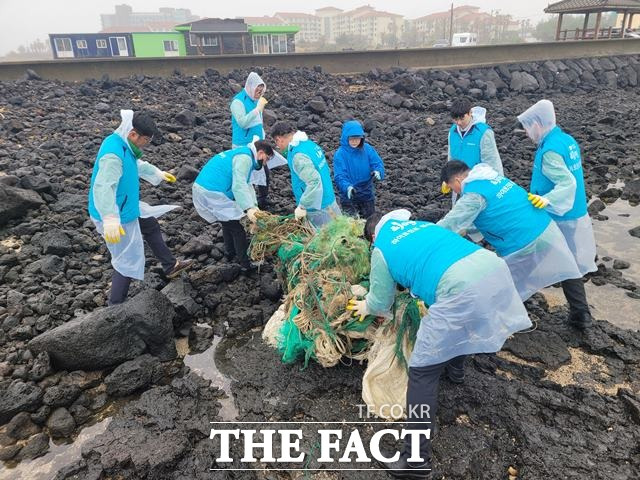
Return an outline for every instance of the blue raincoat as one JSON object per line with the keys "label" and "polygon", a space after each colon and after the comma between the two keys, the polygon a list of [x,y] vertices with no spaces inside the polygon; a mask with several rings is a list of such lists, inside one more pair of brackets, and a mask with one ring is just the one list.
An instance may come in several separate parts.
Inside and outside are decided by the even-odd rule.
{"label": "blue raincoat", "polygon": [[347,192],[350,185],[355,189],[351,202],[364,202],[374,200],[375,194],[373,172],[378,171],[384,180],[384,164],[374,147],[363,141],[360,147],[354,148],[349,145],[348,138],[354,136],[365,137],[365,133],[360,123],[355,120],[350,120],[343,125],[339,148],[334,155],[334,180],[336,184],[342,201],[348,201]]}

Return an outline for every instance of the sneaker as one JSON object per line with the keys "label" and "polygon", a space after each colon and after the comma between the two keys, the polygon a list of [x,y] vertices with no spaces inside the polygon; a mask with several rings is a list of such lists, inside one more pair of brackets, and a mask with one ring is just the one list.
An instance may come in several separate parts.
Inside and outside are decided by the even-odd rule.
{"label": "sneaker", "polygon": [[178,260],[172,270],[166,273],[167,278],[171,279],[176,278],[179,274],[193,266],[193,260]]}
{"label": "sneaker", "polygon": [[431,478],[431,466],[430,462],[426,462],[423,464],[418,466],[411,464],[407,461],[408,456],[405,454],[401,454],[400,459],[395,462],[379,462],[379,465],[390,475],[395,478],[401,479],[422,480],[427,480]]}
{"label": "sneaker", "polygon": [[583,330],[592,326],[593,324],[592,318],[589,312],[577,312],[573,313],[570,313],[567,320],[568,324],[579,330]]}

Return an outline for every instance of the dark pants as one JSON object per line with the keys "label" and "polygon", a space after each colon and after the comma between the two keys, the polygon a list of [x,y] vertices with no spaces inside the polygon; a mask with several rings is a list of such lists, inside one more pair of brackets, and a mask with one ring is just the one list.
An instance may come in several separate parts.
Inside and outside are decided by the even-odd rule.
{"label": "dark pants", "polygon": [[245,230],[239,220],[235,220],[231,221],[221,222],[224,242],[227,258],[231,261],[235,259],[243,266],[248,266],[250,262],[247,254],[248,246],[248,242]]}
{"label": "dark pants", "polygon": [[366,219],[375,212],[375,200],[365,201],[357,201],[341,199],[340,203],[343,213],[350,216]]}
{"label": "dark pants", "polygon": [[590,314],[589,307],[587,301],[583,278],[577,279],[570,279],[562,281],[561,283],[564,294],[569,304],[570,315],[585,314],[583,313]]}
{"label": "dark pants", "polygon": [[[407,421],[406,428],[414,430],[419,429],[423,430],[430,429],[432,436],[434,431],[437,411],[440,376],[448,365],[459,370],[463,370],[466,356],[462,355],[443,363],[422,367],[409,367],[407,395]],[[420,455],[426,462],[430,462],[431,454],[431,440],[421,435],[420,440]],[[410,437],[406,437],[405,444],[405,454],[409,454],[411,450],[411,442]]]}
{"label": "dark pants", "polygon": [[[163,269],[166,273],[170,272],[176,264],[176,260],[163,239],[159,223],[154,216],[149,218],[139,218],[138,220],[142,236],[149,246],[157,259],[161,262]],[[126,277],[114,270],[112,277],[112,283],[109,301],[109,305],[123,303],[126,299],[131,281],[131,277]]]}
{"label": "dark pants", "polygon": [[265,172],[266,178],[266,185],[262,186],[263,185],[257,185],[257,197],[258,207],[264,211],[268,205],[268,198],[270,178],[270,172],[268,167],[265,162],[263,167]]}

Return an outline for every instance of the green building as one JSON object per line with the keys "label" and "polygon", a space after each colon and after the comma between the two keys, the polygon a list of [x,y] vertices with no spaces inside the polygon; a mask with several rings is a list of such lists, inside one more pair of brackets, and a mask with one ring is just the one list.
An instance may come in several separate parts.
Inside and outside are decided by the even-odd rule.
{"label": "green building", "polygon": [[249,25],[248,30],[251,37],[252,45],[254,54],[287,53],[295,53],[295,35],[301,29],[297,26],[289,25],[270,25],[266,26],[258,25]]}
{"label": "green building", "polygon": [[131,33],[135,54],[136,57],[159,57],[186,56],[186,51],[185,38],[183,33],[175,31],[176,32],[147,32]]}

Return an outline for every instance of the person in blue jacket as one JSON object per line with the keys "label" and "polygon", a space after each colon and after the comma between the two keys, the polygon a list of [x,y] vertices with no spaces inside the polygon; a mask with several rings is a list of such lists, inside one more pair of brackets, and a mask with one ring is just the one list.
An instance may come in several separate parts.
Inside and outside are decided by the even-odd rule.
{"label": "person in blue jacket", "polygon": [[292,188],[296,203],[294,215],[297,220],[307,218],[313,227],[318,228],[327,223],[333,218],[342,213],[336,201],[332,183],[330,169],[324,153],[321,147],[309,139],[306,133],[297,130],[292,123],[286,121],[276,122],[272,128],[271,134],[278,149],[285,152],[291,175]]}
{"label": "person in blue jacket", "polygon": [[201,170],[192,187],[192,200],[198,214],[210,223],[221,222],[226,257],[230,261],[237,260],[244,272],[249,271],[253,267],[247,254],[248,244],[245,230],[239,220],[246,215],[252,223],[256,223],[256,216],[259,211],[255,192],[250,183],[252,172],[259,170],[273,154],[273,147],[262,139],[248,145],[221,152],[210,159]]}
{"label": "person in blue jacket", "polygon": [[366,142],[364,129],[358,120],[350,120],[343,125],[339,148],[335,153],[333,158],[334,178],[340,197],[340,205],[346,214],[368,218],[375,210],[375,192],[374,181],[380,181],[385,178],[384,163],[373,146]]}
{"label": "person in blue jacket", "polygon": [[[530,327],[531,322],[516,290],[506,263],[492,252],[484,249],[448,230],[429,222],[410,221],[411,213],[406,210],[397,210],[384,215],[376,211],[365,223],[365,237],[374,244],[371,256],[370,289],[364,300],[351,300],[347,308],[362,319],[367,315],[388,316],[394,303],[397,284],[409,289],[411,293],[429,305],[428,314],[422,319],[409,363],[409,374],[407,392],[407,428],[417,430],[432,429],[436,420],[439,377],[444,370],[452,382],[461,383],[464,378],[464,361],[467,354],[499,352],[508,337],[517,331]],[[411,450],[410,437],[405,441],[405,447],[397,461],[383,464],[392,476],[399,478],[428,478],[431,461],[431,441],[420,435],[420,461],[408,461]]]}
{"label": "person in blue jacket", "polygon": [[[454,159],[462,161],[472,168],[479,163],[484,163],[490,166],[502,176],[503,170],[502,162],[497,147],[493,130],[486,122],[486,109],[478,106],[472,108],[471,102],[465,98],[453,100],[450,111],[453,122],[448,135],[448,161]],[[442,183],[441,192],[446,194],[450,192],[447,185]],[[453,204],[457,195],[453,194]]]}
{"label": "person in blue jacket", "polygon": [[463,233],[473,226],[481,233],[486,241],[494,247],[498,255],[504,259],[509,267],[516,287],[523,301],[546,286],[568,279],[581,277],[578,267],[560,229],[547,213],[532,206],[528,199],[527,191],[509,179],[501,175],[483,162],[470,169],[463,161],[452,160],[442,168],[441,180],[460,196],[451,211],[436,224],[455,232]]}
{"label": "person in blue jacket", "polygon": [[[575,139],[556,125],[556,118],[553,103],[548,100],[541,100],[517,117],[530,139],[538,146],[534,159],[529,198],[533,206],[546,210],[559,226],[574,257],[582,275],[598,270],[595,263],[596,247],[592,224],[587,209],[587,202],[580,148]],[[592,325],[592,320],[582,278],[562,281],[562,288],[569,304],[569,313],[568,322],[576,328],[583,329]]]}
{"label": "person in blue jacket", "polygon": [[104,139],[97,154],[93,168],[88,196],[88,209],[90,217],[97,230],[104,238],[111,257],[111,263],[114,269],[108,303],[112,305],[122,303],[126,300],[132,279],[143,280],[145,265],[144,240],[148,244],[155,255],[160,260],[167,278],[174,278],[192,265],[191,261],[177,260],[167,246],[162,236],[157,217],[178,207],[167,205],[152,206],[140,200],[140,177],[156,186],[163,181],[172,183],[177,180],[174,176],[141,159],[143,149],[157,132],[154,120],[147,113],[121,109],[121,124],[115,131]]}
{"label": "person in blue jacket", "polygon": [[[250,72],[246,80],[244,89],[234,96],[230,104],[232,131],[232,148],[242,147],[252,143],[255,139],[262,140],[266,137],[263,125],[263,112],[268,101],[263,96],[266,91],[266,84],[256,72]],[[252,183],[256,184],[258,193],[257,199],[259,207],[264,208],[268,205],[269,178],[269,168],[265,162],[263,167],[252,174]]]}

